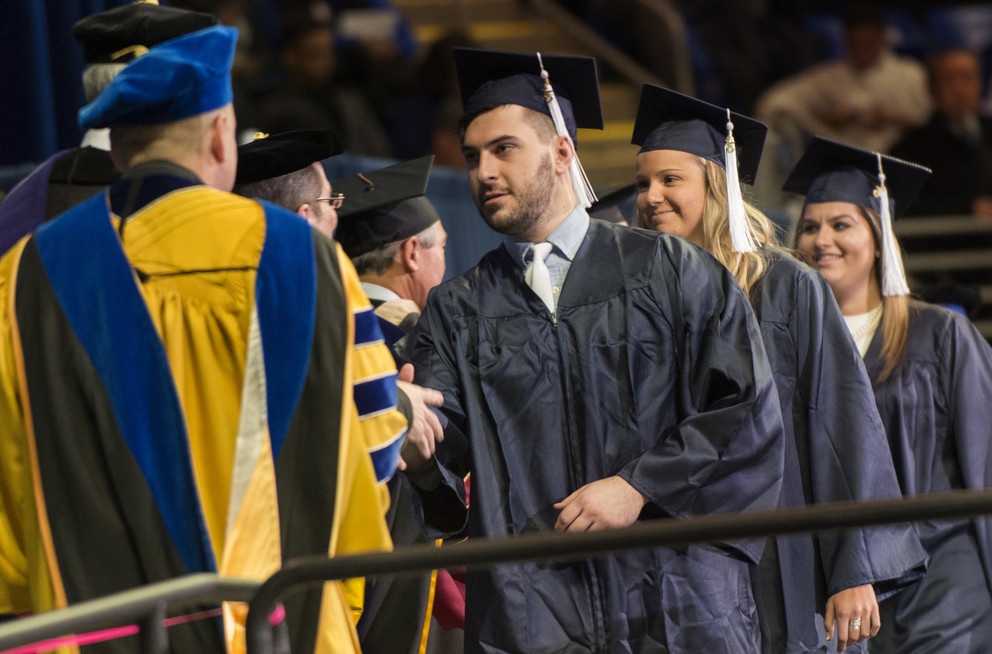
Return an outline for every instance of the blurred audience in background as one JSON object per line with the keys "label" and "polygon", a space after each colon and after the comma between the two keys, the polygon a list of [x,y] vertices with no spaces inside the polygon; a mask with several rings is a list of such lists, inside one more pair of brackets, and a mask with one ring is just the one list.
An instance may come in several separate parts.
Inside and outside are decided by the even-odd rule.
{"label": "blurred audience in background", "polygon": [[983,79],[980,63],[974,53],[963,48],[941,50],[934,53],[928,59],[929,85],[934,105],[934,112],[926,124],[907,133],[892,149],[891,155],[922,164],[932,169],[933,174],[911,209],[911,213],[927,215],[940,214],[971,214],[992,217],[992,119],[980,113]]}
{"label": "blurred audience in background", "polygon": [[842,59],[818,64],[772,86],[757,99],[755,115],[775,131],[794,153],[793,163],[813,135],[869,150],[885,152],[908,130],[923,123],[931,109],[925,70],[919,60],[894,54],[887,40],[884,16],[879,8],[868,5],[857,5],[847,13],[844,20],[845,52]]}

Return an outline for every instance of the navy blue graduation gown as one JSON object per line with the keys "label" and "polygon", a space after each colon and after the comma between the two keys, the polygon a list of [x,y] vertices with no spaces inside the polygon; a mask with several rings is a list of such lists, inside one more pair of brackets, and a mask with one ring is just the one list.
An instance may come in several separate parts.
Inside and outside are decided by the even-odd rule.
{"label": "navy blue graduation gown", "polygon": [[[787,437],[782,507],[837,501],[866,500],[900,497],[900,490],[864,364],[846,326],[829,287],[821,275],[787,255],[776,253],[751,293],[783,411]],[[764,552],[755,586],[765,652],[810,652],[826,647],[823,616],[828,597],[847,588],[873,582],[881,598],[921,575],[926,555],[909,525],[894,525],[875,528],[775,537]]]}
{"label": "navy blue graduation gown", "polygon": [[[418,382],[443,391],[449,424],[436,458],[447,486],[421,495],[424,520],[442,535],[462,528],[455,491],[464,473],[472,472],[472,496],[466,531],[470,537],[498,537],[552,529],[558,514],[552,505],[587,483],[618,474],[649,499],[641,517],[678,517],[776,507],[778,501],[783,454],[781,414],[761,338],[747,299],[728,272],[707,253],[682,239],[593,221],[564,281],[556,314],[552,316],[502,246],[486,255],[475,269],[433,290],[419,323],[399,345],[416,367]],[[468,574],[465,652],[754,652],[761,646],[746,563],[760,558],[763,540],[687,548],[683,553],[663,548],[613,555],[570,565],[512,564]]]}
{"label": "navy blue graduation gown", "polygon": [[[873,384],[879,412],[885,426],[903,494],[914,495],[963,488],[977,489],[992,486],[990,452],[992,441],[992,350],[975,327],[962,315],[940,307],[915,301],[910,303],[908,343],[904,360],[886,381]],[[952,653],[987,652],[992,645],[992,523],[988,516],[969,520],[933,521],[914,523],[921,541],[930,556],[926,578],[882,603],[882,631],[870,647],[872,652]],[[869,374],[875,380],[881,370],[881,332],[877,330],[865,358]]]}

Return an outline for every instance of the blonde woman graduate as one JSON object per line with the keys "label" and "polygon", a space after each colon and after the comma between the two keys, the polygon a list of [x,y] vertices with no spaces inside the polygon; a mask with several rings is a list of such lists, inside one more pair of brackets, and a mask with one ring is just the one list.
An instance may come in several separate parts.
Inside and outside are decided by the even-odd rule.
{"label": "blonde woman graduate", "polygon": [[[759,324],[778,392],[787,434],[781,508],[813,503],[898,497],[899,489],[884,432],[872,399],[871,386],[863,364],[825,279],[776,245],[773,225],[766,216],[741,198],[739,179],[752,180],[758,166],[766,130],[762,123],[699,100],[656,86],[644,85],[632,141],[641,146],[636,162],[637,216],[639,227],[681,236],[703,247],[726,266],[748,295]],[[802,534],[772,538],[752,576],[765,652],[820,652],[832,647],[863,651],[866,640],[880,632],[877,600],[920,574],[925,556],[912,530],[905,525],[818,534]]]}

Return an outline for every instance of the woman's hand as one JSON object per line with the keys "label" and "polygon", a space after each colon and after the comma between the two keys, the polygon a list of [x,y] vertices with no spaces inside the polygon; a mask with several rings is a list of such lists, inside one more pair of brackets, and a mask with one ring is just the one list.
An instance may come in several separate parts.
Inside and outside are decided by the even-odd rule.
{"label": "woman's hand", "polygon": [[832,640],[835,634],[833,626],[836,620],[837,651],[842,652],[850,645],[877,635],[881,626],[878,605],[872,585],[866,584],[842,590],[829,598],[826,605],[824,624],[827,634],[827,641]]}

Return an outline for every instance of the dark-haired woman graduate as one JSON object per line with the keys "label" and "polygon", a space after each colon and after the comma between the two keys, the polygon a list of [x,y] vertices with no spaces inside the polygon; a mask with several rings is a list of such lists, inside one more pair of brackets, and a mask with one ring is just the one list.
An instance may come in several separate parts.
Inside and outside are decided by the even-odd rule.
{"label": "dark-haired woman graduate", "polygon": [[[992,486],[990,458],[992,424],[992,350],[974,326],[960,313],[910,299],[890,218],[905,210],[929,176],[927,168],[819,139],[813,142],[787,181],[785,189],[806,193],[806,201],[794,242],[827,279],[864,358],[904,495]],[[880,604],[883,632],[872,643],[871,652],[951,653],[988,652],[992,638],[992,529],[988,516],[974,519],[918,522],[915,526],[930,559],[925,579]]]}

